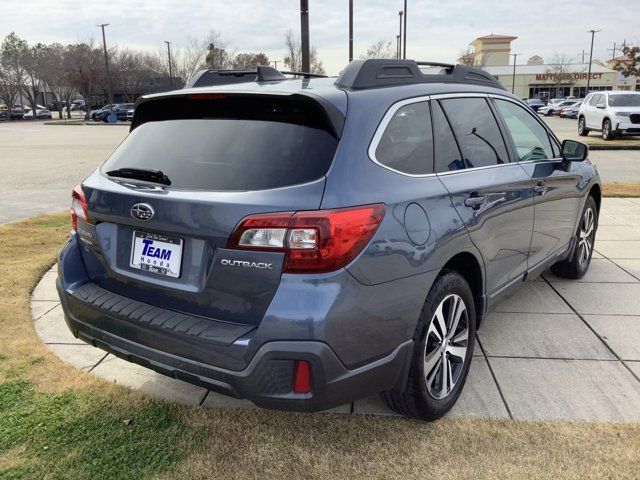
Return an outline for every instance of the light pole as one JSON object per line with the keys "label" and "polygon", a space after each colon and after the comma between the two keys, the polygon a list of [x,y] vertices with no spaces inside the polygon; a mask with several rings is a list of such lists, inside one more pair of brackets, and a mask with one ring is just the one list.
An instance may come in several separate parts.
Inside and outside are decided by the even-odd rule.
{"label": "light pole", "polygon": [[403,49],[403,59],[406,59],[406,54],[407,54],[406,50],[407,24],[407,0],[404,0],[404,28]]}
{"label": "light pole", "polygon": [[350,63],[353,59],[353,0],[349,0],[349,61]]}
{"label": "light pole", "polygon": [[302,71],[306,73],[310,73],[310,58],[309,35],[309,13],[308,0],[300,0],[301,30],[301,49]]}
{"label": "light pole", "polygon": [[109,68],[108,55],[106,44],[105,27],[110,24],[104,24],[96,25],[102,29],[103,45],[107,78],[108,98],[108,103],[111,104],[113,103],[112,89],[111,84],[111,80]]}
{"label": "light pole", "polygon": [[398,59],[402,58],[402,42],[403,26],[402,22],[403,18],[403,11],[399,11],[398,16],[399,14],[399,38],[397,56]]}
{"label": "light pole", "polygon": [[173,90],[173,83],[172,68],[171,55],[170,46],[171,42],[169,41],[164,41],[167,45],[168,58],[169,68],[169,77],[170,89]]}
{"label": "light pole", "polygon": [[396,35],[396,58],[399,59],[400,59],[400,50],[401,46],[400,39],[400,35]]}
{"label": "light pole", "polygon": [[512,90],[511,94],[512,93],[513,95],[515,88],[515,84],[516,66],[517,56],[519,56],[522,54],[511,54],[511,57],[512,55],[514,60],[513,71]]}
{"label": "light pole", "polygon": [[602,30],[592,30],[594,29],[587,31],[591,33],[591,43],[589,60],[589,64],[587,81],[587,85],[585,95],[589,93],[591,74],[592,65],[593,53],[594,37],[596,32],[597,33],[601,31]]}

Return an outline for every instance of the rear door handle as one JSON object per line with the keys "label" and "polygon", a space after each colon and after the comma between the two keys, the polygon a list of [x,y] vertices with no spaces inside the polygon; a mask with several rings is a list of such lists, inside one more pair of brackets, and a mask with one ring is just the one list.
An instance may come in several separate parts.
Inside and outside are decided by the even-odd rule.
{"label": "rear door handle", "polygon": [[485,202],[485,197],[472,194],[472,195],[467,198],[466,198],[464,202],[465,206],[470,207],[475,210],[479,209]]}
{"label": "rear door handle", "polygon": [[537,183],[533,188],[534,194],[540,196],[544,195],[547,191],[548,189],[546,185],[542,182]]}

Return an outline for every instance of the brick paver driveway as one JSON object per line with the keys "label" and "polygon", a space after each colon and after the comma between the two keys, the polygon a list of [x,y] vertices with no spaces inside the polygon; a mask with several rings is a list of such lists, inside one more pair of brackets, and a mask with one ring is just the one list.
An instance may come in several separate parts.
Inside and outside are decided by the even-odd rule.
{"label": "brick paver driveway", "polygon": [[[460,399],[450,416],[558,420],[597,420],[621,422],[640,421],[640,199],[604,199],[593,260],[588,274],[580,281],[569,281],[555,277],[548,272],[535,282],[530,282],[489,316],[478,333],[478,344],[468,380]],[[234,406],[254,408],[248,401],[237,401],[161,375],[106,354],[73,338],[66,328],[54,285],[55,272],[46,274],[33,294],[32,309],[37,333],[52,351],[65,361],[99,376],[146,392],[157,397],[209,407]],[[340,412],[391,414],[375,396],[335,409]]]}

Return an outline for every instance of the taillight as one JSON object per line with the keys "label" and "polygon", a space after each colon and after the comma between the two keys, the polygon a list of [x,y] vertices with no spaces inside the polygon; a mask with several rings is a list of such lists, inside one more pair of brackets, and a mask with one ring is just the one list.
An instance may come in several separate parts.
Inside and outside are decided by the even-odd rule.
{"label": "taillight", "polygon": [[80,184],[74,187],[72,191],[72,200],[70,212],[73,231],[77,231],[77,219],[80,218],[86,221],[89,221],[89,216],[87,210],[87,205],[85,196]]}
{"label": "taillight", "polygon": [[289,212],[256,215],[245,218],[238,226],[230,237],[227,246],[233,249],[240,249],[285,252],[283,272],[288,273],[322,273],[336,270],[345,266],[355,258],[369,241],[384,217],[385,207],[382,203],[357,207],[328,210]]}

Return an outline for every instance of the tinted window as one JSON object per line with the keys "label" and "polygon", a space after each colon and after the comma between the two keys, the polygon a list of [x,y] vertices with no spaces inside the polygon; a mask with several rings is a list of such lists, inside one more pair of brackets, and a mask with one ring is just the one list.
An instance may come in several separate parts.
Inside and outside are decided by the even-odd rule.
{"label": "tinted window", "polygon": [[496,100],[495,103],[503,118],[516,147],[519,160],[526,161],[526,160],[547,159],[553,158],[553,152],[547,131],[544,128],[528,111],[516,104],[502,100]]}
{"label": "tinted window", "polygon": [[427,174],[433,172],[433,141],[429,106],[427,102],[420,102],[403,106],[396,111],[386,127],[376,148],[375,155],[377,161],[381,164],[398,171],[409,174]]}
{"label": "tinted window", "polygon": [[640,94],[620,94],[618,95],[609,95],[608,99],[609,101],[609,106],[614,107],[636,107],[640,106]]}
{"label": "tinted window", "polygon": [[482,98],[443,99],[442,104],[460,145],[465,162],[468,168],[496,165],[508,162],[508,155],[499,128],[486,100]]}
{"label": "tinted window", "polygon": [[[160,170],[170,178],[172,188],[210,190],[256,190],[274,188],[303,183],[320,178],[327,172],[337,147],[337,140],[327,131],[318,127],[318,114],[299,104],[288,104],[267,99],[249,99],[237,103],[193,102],[192,106],[184,105],[185,115],[210,115],[212,118],[185,118],[149,121],[135,128],[101,168],[103,172],[128,167]],[[161,109],[156,115],[176,115],[175,110]]]}
{"label": "tinted window", "polygon": [[435,172],[443,172],[457,170],[465,168],[456,141],[446,117],[443,112],[438,102],[433,102],[432,107],[434,133],[435,151]]}

